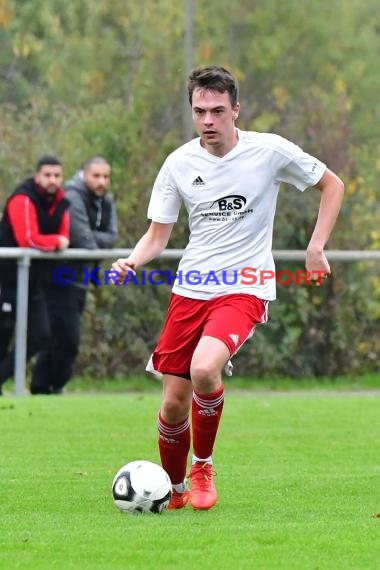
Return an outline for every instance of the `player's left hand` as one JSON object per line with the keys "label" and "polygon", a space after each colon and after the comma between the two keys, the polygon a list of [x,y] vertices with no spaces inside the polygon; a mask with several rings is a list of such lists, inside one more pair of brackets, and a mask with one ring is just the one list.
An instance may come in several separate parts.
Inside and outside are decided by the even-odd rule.
{"label": "player's left hand", "polygon": [[308,248],[306,254],[306,269],[310,275],[310,282],[312,286],[320,286],[323,282],[331,273],[330,266],[326,257],[323,250],[316,250],[312,248]]}

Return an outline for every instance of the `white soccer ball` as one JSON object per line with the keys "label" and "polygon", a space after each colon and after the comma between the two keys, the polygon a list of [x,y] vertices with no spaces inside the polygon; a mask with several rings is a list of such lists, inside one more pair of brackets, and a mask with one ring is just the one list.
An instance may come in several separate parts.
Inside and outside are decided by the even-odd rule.
{"label": "white soccer ball", "polygon": [[137,460],[124,465],[115,475],[112,485],[112,493],[115,504],[122,512],[129,513],[154,513],[161,514],[163,510],[167,508],[171,497],[171,493],[172,485],[169,477],[165,470],[159,465],[145,460]]}

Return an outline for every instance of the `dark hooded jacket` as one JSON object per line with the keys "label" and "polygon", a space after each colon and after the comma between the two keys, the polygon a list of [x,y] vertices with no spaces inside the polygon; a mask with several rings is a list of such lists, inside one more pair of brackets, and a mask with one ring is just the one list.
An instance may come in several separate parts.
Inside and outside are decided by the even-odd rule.
{"label": "dark hooded jacket", "polygon": [[[18,247],[19,245],[16,240],[13,227],[8,214],[8,206],[11,200],[16,196],[24,196],[32,202],[36,211],[38,227],[39,232],[47,236],[51,236],[51,245],[48,249],[53,251],[56,247],[56,241],[62,221],[63,217],[69,206],[69,202],[63,196],[63,192],[61,189],[55,196],[49,196],[41,191],[35,182],[33,178],[28,178],[19,185],[7,200],[2,218],[0,222],[0,247]],[[30,288],[37,288],[45,284],[47,280],[51,278],[51,272],[56,264],[52,261],[38,261],[34,260],[31,265],[29,281]],[[17,283],[17,259],[0,258],[0,282],[9,287],[15,287]]]}
{"label": "dark hooded jacket", "polygon": [[[70,180],[65,185],[65,195],[70,203],[69,214],[70,212],[70,248],[74,248],[95,249],[99,248],[104,249],[112,248],[116,243],[118,236],[116,212],[115,204],[112,195],[108,193],[103,197],[99,198],[90,191],[84,183],[81,170]],[[77,283],[82,283],[83,271],[85,266],[91,266],[95,263],[82,260],[70,262],[70,265],[74,271]]]}

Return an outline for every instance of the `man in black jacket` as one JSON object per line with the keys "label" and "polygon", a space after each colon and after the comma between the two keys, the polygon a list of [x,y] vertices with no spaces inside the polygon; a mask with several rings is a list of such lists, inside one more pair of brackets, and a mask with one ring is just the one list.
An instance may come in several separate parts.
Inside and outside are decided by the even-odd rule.
{"label": "man in black jacket", "polygon": [[[64,266],[70,268],[75,277],[73,283],[65,286],[59,285],[51,280],[48,299],[52,333],[48,348],[39,353],[32,375],[31,392],[35,394],[40,393],[60,393],[72,375],[74,362],[79,350],[80,336],[80,319],[85,305],[86,289],[83,278],[84,268],[92,264],[83,260],[70,260],[70,262],[65,261]],[[70,248],[105,249],[114,247],[118,236],[115,204],[109,192],[111,167],[105,159],[96,155],[85,162],[81,171],[65,184],[65,195],[70,203]]]}

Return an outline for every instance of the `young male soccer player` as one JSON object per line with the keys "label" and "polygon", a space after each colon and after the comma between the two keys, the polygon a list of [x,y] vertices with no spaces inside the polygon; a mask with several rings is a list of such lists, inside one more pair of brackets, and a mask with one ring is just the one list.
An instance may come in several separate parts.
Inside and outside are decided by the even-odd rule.
{"label": "young male soccer player", "polygon": [[[331,270],[323,251],[340,209],[344,188],[342,181],[322,163],[290,142],[276,135],[241,131],[234,126],[240,110],[237,82],[230,72],[220,66],[194,69],[189,77],[188,90],[195,128],[199,137],[183,145],[168,156],[155,181],[148,210],[151,225],[127,259],[118,259],[112,266],[121,284],[127,274],[157,257],[167,244],[182,202],[188,211],[190,232],[189,242],[179,265],[179,277],[174,284],[165,323],[152,359],[154,369],[163,374],[163,396],[158,418],[159,448],[162,464],[173,482],[173,493],[169,508],[184,508],[188,500],[194,509],[210,509],[216,503],[217,495],[213,480],[212,455],[224,401],[222,370],[230,358],[252,334],[256,324],[267,321],[268,301],[275,299],[275,280],[251,280],[245,285],[239,277],[243,268],[250,267],[260,272],[275,270],[271,250],[273,221],[280,182],[290,183],[301,191],[313,185],[321,194],[319,215],[307,249],[306,268],[315,279]],[[189,491],[184,487],[191,436],[193,452]],[[191,277],[195,271],[204,278],[195,283]]]}

